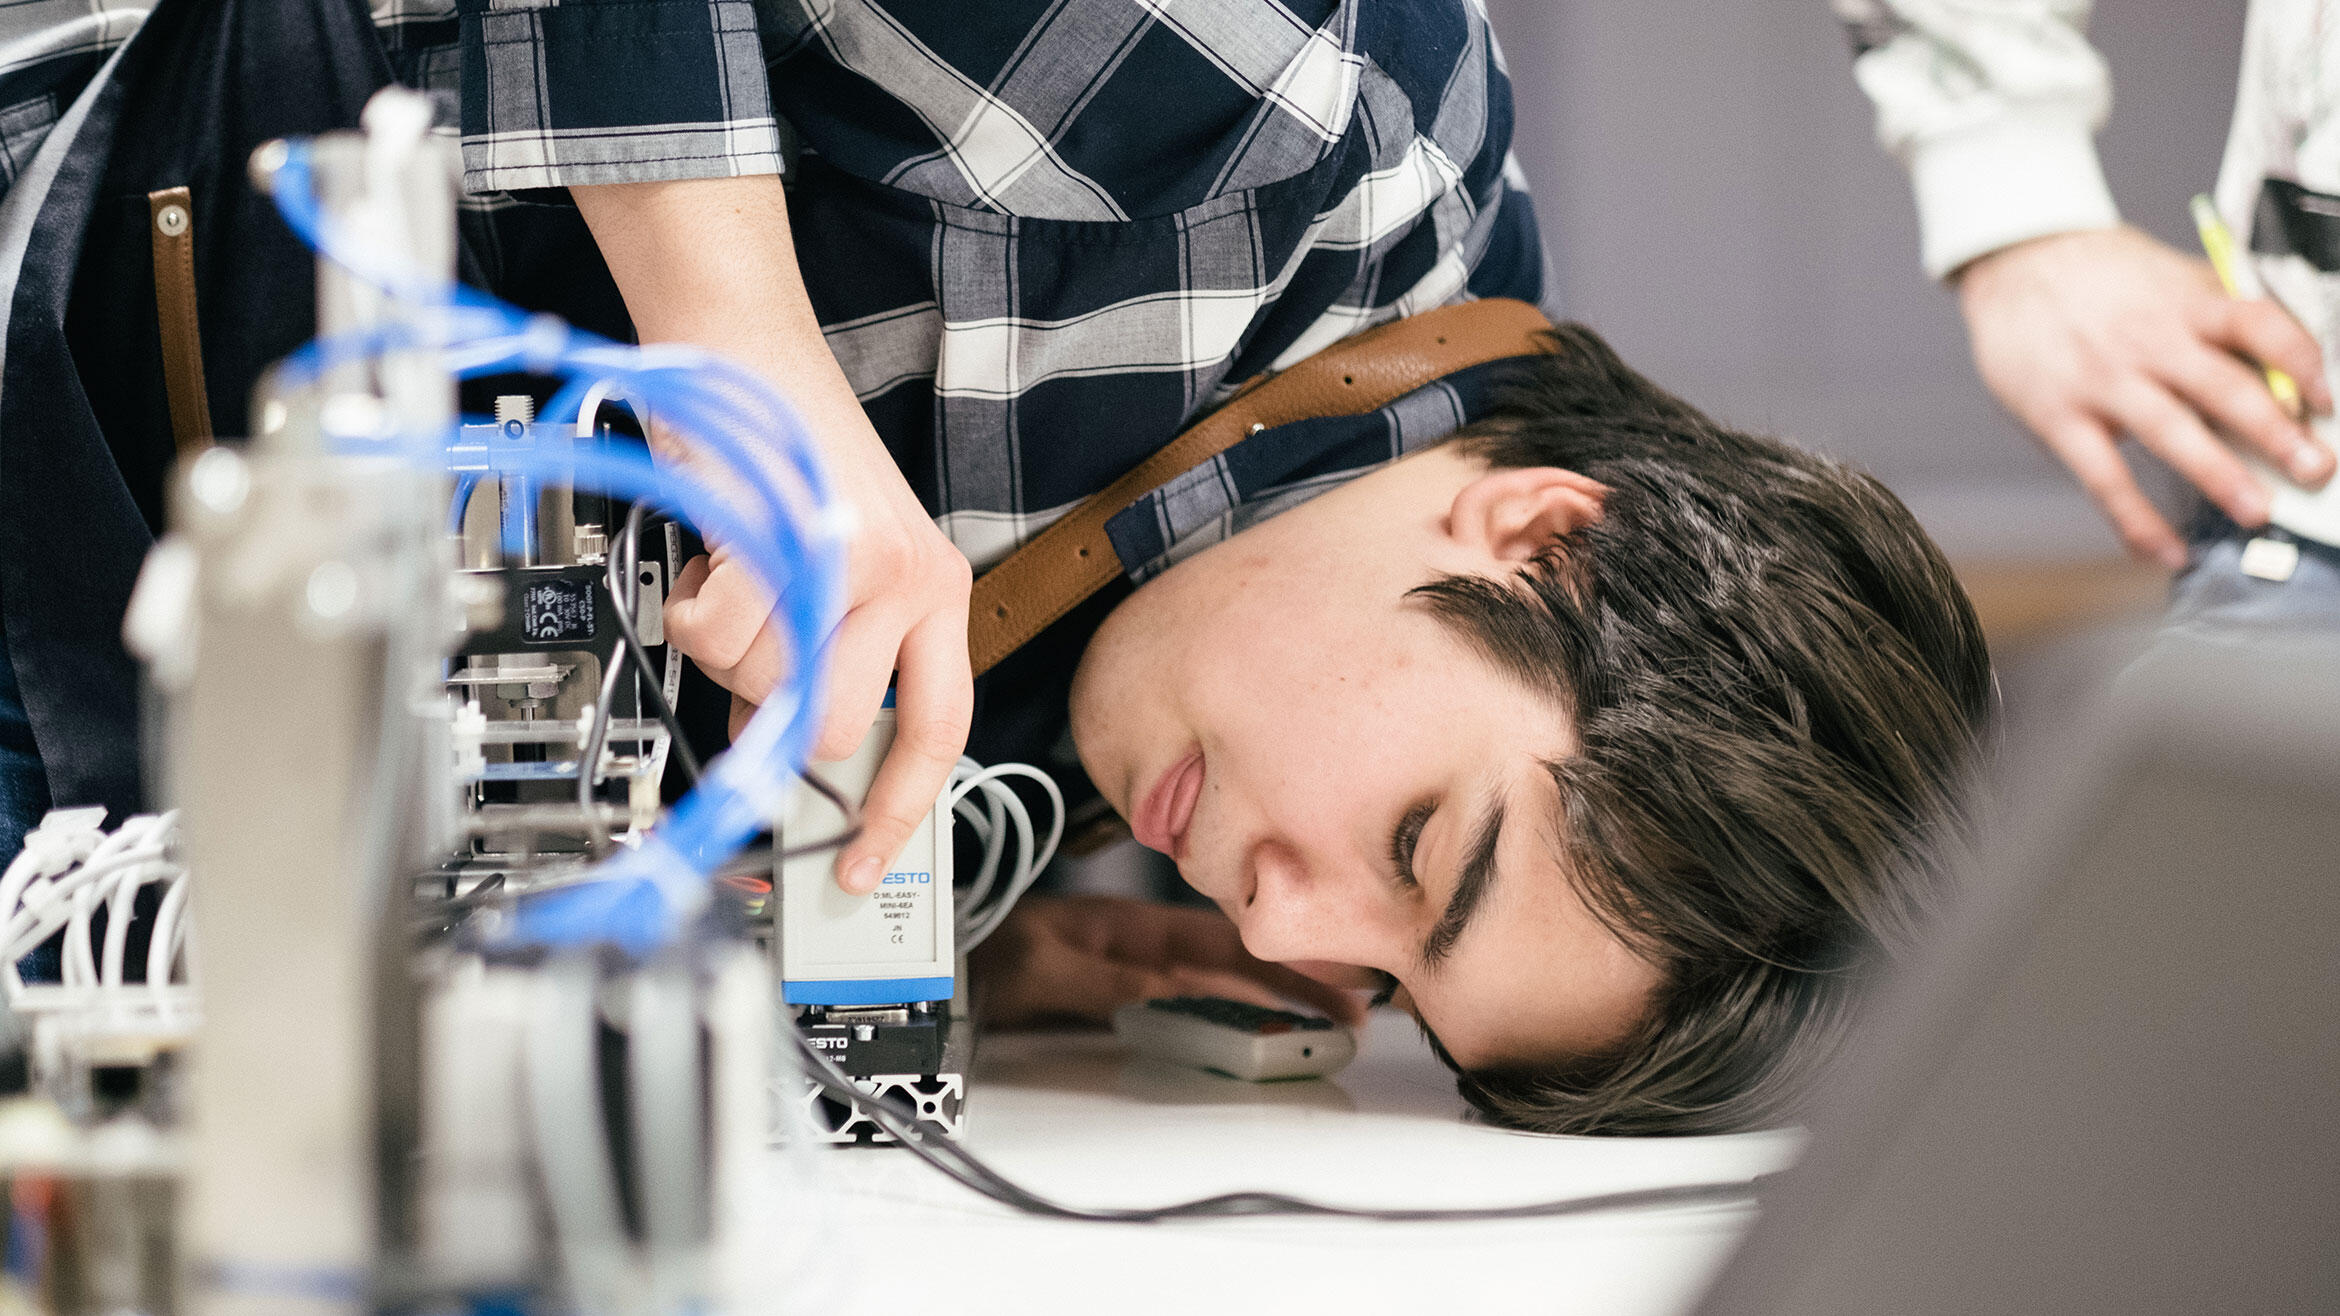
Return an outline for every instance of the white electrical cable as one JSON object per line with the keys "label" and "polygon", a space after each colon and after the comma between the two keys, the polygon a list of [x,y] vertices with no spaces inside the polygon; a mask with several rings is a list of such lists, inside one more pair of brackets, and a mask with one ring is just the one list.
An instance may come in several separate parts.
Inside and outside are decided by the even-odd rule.
{"label": "white electrical cable", "polygon": [[[150,884],[170,884],[164,900],[184,891],[185,870],[172,858],[176,837],[176,813],[133,816],[109,833],[102,830],[103,809],[53,810],[27,838],[24,849],[0,876],[0,987],[13,1002],[26,990],[16,963],[62,930],[65,934],[60,961],[62,986],[88,996],[91,1005],[104,1004],[106,990],[124,987],[129,929],[138,890]],[[160,995],[182,931],[183,893],[167,930],[158,916],[155,943],[147,958],[151,967],[159,949],[165,974],[149,984]],[[93,932],[96,911],[107,910],[107,925],[101,941]]]}
{"label": "white electrical cable", "polygon": [[90,947],[92,917],[97,906],[96,887],[85,880],[73,890],[67,906],[66,933],[60,958],[61,980],[66,987],[87,989],[97,986],[98,968]]}
{"label": "white electrical cable", "polygon": [[602,379],[593,384],[586,393],[579,407],[574,438],[587,439],[595,437],[595,427],[601,406],[620,397],[617,382],[610,379]]}
{"label": "white electrical cable", "polygon": [[127,938],[134,900],[138,891],[156,873],[153,865],[142,865],[112,884],[106,900],[106,929],[103,942],[104,950],[99,962],[99,986],[120,986],[127,949]]}
{"label": "white electrical cable", "polygon": [[[963,952],[973,950],[998,929],[1016,903],[1035,882],[1059,848],[1067,814],[1060,789],[1043,770],[1021,763],[1002,763],[986,768],[963,756],[942,799],[953,815],[965,820],[985,847],[985,858],[960,900],[957,946]],[[1005,778],[1022,777],[1037,782],[1051,804],[1052,820],[1045,840],[1036,845],[1029,811]],[[1007,834],[1012,827],[1017,844],[1015,862],[1003,886],[993,893]],[[984,801],[980,810],[967,807],[970,796],[979,793]]]}
{"label": "white electrical cable", "polygon": [[[1011,825],[1016,838],[1020,875],[1035,847],[1029,813],[1010,787],[995,783],[975,786],[983,795],[988,816],[977,828],[977,835],[986,843],[986,859],[967,897],[966,906],[971,912],[984,909],[995,877],[1000,855],[1004,852]],[[1009,885],[1014,886],[1014,874]]]}
{"label": "white electrical cable", "polygon": [[[0,877],[0,925],[5,923],[32,884],[64,873],[86,860],[106,838],[102,830],[104,809],[52,810],[26,838],[23,848]],[[16,967],[16,957],[0,958],[0,982],[12,1002],[24,988]],[[8,939],[0,932],[0,942]]]}
{"label": "white electrical cable", "polygon": [[[960,907],[970,909],[980,906],[989,895],[1005,850],[1007,835],[1005,807],[993,793],[986,791],[981,808],[963,796],[953,807],[954,814],[966,822],[986,847],[976,875],[959,896]],[[954,782],[958,772],[980,770],[971,759],[962,758],[960,766],[954,773]]]}
{"label": "white electrical cable", "polygon": [[[171,880],[158,911],[148,951],[147,966],[147,987],[158,1005],[167,1010],[170,1006],[168,987],[181,944],[185,938],[185,922],[183,915],[189,896],[187,875],[181,872]],[[190,961],[188,979],[193,980],[193,967]]]}
{"label": "white electrical cable", "polygon": [[140,865],[127,871],[114,881],[107,902],[107,923],[98,985],[109,988],[119,988],[125,985],[128,936],[134,913],[134,905],[138,892],[149,884],[167,882],[180,875],[178,867],[163,860]]}
{"label": "white electrical cable", "polygon": [[35,881],[22,893],[20,908],[12,913],[0,940],[6,944],[11,961],[29,953],[70,921],[73,916],[72,899],[92,885],[107,885],[136,865],[162,859],[160,850],[141,850],[100,857],[53,880]]}
{"label": "white electrical cable", "polygon": [[148,864],[165,862],[165,853],[158,848],[146,848],[99,856],[60,877],[31,884],[20,897],[20,907],[11,913],[5,932],[0,932],[12,955],[20,957],[50,937],[73,916],[69,899],[94,886],[106,891],[126,874]]}

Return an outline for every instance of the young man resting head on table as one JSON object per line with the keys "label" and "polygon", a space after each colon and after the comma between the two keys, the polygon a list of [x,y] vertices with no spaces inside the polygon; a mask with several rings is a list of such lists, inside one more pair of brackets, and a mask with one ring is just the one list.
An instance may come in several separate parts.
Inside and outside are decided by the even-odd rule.
{"label": "young man resting head on table", "polygon": [[1106,800],[1228,918],[1130,901],[1030,901],[984,950],[975,976],[992,1020],[1106,1014],[1126,1000],[1187,990],[1270,1002],[1287,995],[1355,1019],[1354,989],[1377,985],[1420,1021],[1473,1104],[1499,1123],[1552,1132],[1695,1133],[1779,1123],[1846,1029],[1855,960],[1901,942],[1929,906],[1939,867],[1931,852],[1991,701],[1989,661],[1970,603],[1909,512],[1875,480],[1834,462],[1722,427],[1630,370],[1591,331],[1568,325],[1519,375],[1492,417],[1238,532],[1147,580],[1094,631],[1072,683],[1071,726],[1082,764]]}

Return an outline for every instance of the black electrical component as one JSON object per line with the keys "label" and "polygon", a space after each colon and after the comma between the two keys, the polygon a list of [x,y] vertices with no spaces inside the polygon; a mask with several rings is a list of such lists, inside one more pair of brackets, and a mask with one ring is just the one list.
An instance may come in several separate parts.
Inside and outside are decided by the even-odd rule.
{"label": "black electrical component", "polygon": [[949,1021],[943,1012],[922,1001],[915,1006],[871,1007],[810,1007],[796,1022],[809,1041],[848,1075],[858,1078],[935,1074],[943,1069]]}

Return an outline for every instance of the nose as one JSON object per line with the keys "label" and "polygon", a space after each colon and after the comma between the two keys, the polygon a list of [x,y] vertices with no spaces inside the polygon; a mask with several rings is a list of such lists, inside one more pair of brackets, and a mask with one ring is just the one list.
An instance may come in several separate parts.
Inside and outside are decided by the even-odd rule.
{"label": "nose", "polygon": [[1271,961],[1320,960],[1378,968],[1392,968],[1391,950],[1402,934],[1396,927],[1390,893],[1381,890],[1372,873],[1305,850],[1287,840],[1270,838],[1254,843],[1246,858],[1246,896],[1237,920],[1245,946],[1252,954]]}

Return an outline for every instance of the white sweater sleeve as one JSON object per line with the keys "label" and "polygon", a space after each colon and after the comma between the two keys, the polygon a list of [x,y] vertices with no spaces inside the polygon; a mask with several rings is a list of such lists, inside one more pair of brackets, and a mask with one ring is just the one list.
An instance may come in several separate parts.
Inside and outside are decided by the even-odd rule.
{"label": "white sweater sleeve", "polygon": [[1992,250],[2050,233],[2113,226],[2119,218],[2091,139],[2110,111],[2110,79],[2103,60],[2084,35],[2089,0],[1833,0],[1854,44],[1856,80],[1876,106],[1878,139],[1911,173],[1920,220],[1924,268],[1938,279]]}

